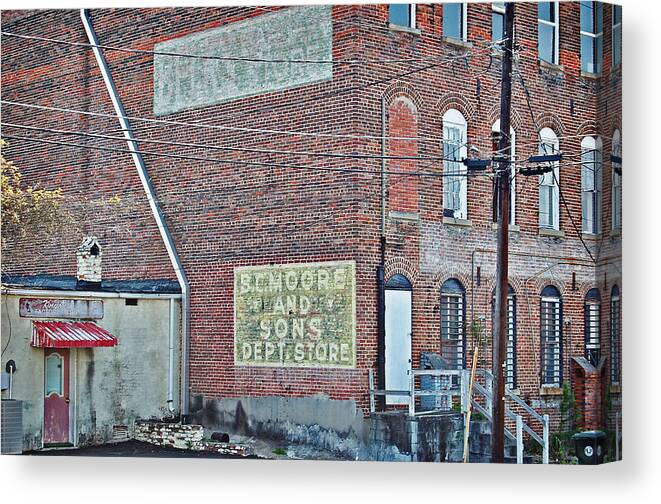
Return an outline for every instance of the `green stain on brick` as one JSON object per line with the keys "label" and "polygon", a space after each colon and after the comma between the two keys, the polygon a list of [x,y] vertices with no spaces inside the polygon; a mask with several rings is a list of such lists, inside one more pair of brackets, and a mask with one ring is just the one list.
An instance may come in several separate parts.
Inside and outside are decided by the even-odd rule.
{"label": "green stain on brick", "polygon": [[[266,63],[188,58],[184,57],[156,55],[154,59],[154,114],[158,116],[237,99],[291,88],[332,79],[332,64],[300,63]],[[332,29],[331,6],[305,6],[289,8],[156,44],[155,51],[202,55],[239,57],[273,60],[332,60]]]}

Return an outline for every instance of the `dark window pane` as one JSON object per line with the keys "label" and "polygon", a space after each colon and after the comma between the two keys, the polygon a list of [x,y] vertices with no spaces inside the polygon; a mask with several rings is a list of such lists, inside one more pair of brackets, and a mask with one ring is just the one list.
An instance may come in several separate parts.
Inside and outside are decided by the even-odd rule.
{"label": "dark window pane", "polygon": [[600,33],[603,32],[603,4],[600,2],[594,2],[595,16],[596,33]]}
{"label": "dark window pane", "polygon": [[586,72],[595,73],[594,48],[595,38],[587,35],[581,35],[581,71]]}
{"label": "dark window pane", "polygon": [[402,26],[411,26],[410,17],[410,4],[391,4],[389,10],[389,20],[391,24]]}
{"label": "dark window pane", "polygon": [[612,32],[613,42],[613,62],[616,66],[621,63],[621,25],[617,27],[614,27]]}
{"label": "dark window pane", "polygon": [[460,39],[463,37],[462,29],[463,17],[463,6],[459,3],[449,3],[443,5],[443,36]]}
{"label": "dark window pane", "polygon": [[551,63],[555,63],[555,30],[554,26],[548,25],[543,23],[539,23],[538,46],[540,59]]}
{"label": "dark window pane", "polygon": [[622,7],[618,5],[613,5],[613,24],[617,24],[621,23],[622,19]]}
{"label": "dark window pane", "polygon": [[554,2],[538,2],[538,18],[544,20],[552,22],[555,20],[555,15]]}

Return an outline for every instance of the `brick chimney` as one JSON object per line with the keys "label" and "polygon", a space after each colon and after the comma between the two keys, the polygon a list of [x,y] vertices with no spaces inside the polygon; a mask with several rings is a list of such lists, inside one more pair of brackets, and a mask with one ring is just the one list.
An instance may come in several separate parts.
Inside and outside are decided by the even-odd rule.
{"label": "brick chimney", "polygon": [[77,250],[77,278],[78,282],[101,283],[101,270],[102,252],[97,238],[93,236],[85,238]]}

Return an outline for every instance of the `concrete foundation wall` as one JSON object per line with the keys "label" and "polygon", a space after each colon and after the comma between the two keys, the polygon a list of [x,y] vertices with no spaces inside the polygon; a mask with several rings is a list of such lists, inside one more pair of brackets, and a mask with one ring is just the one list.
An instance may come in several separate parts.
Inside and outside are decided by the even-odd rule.
{"label": "concrete foundation wall", "polygon": [[[112,439],[114,426],[126,426],[131,431],[135,418],[163,417],[167,413],[169,353],[169,299],[139,299],[137,306],[126,306],[123,298],[105,298],[104,303],[104,318],[95,322],[118,338],[119,344],[113,347],[70,349],[70,416],[71,420],[70,439],[76,445],[100,443]],[[13,359],[17,367],[13,385],[13,398],[23,400],[23,450],[41,449],[42,445],[44,378],[44,349],[30,347],[32,332],[32,319],[20,317],[18,309],[19,296],[2,295],[2,345],[7,347],[0,362],[3,370],[8,360]],[[177,304],[176,313],[174,407],[178,412],[179,404],[180,362],[179,351],[180,335],[179,300]],[[7,398],[7,390],[1,396]]]}

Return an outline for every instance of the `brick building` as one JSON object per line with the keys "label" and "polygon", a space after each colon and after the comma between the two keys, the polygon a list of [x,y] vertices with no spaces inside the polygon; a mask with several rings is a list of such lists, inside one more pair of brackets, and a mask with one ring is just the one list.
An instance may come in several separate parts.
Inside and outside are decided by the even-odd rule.
{"label": "brick building", "polygon": [[[100,45],[137,49],[143,52],[103,49],[115,83],[145,155],[148,171],[190,283],[189,385],[192,417],[207,425],[247,429],[257,423],[319,424],[342,435],[360,430],[369,409],[368,370],[372,370],[380,389],[405,383],[407,367],[419,368],[422,353],[439,353],[449,367],[465,368],[475,341],[472,329],[482,324],[487,341],[481,363],[489,362],[496,238],[493,213],[493,178],[485,174],[465,176],[464,157],[492,158],[498,123],[502,55],[493,43],[501,37],[503,9],[499,3],[321,6],[293,8],[144,9],[92,11],[91,15]],[[553,430],[561,429],[562,384],[572,384],[585,428],[611,427],[620,405],[621,203],[621,54],[621,8],[590,2],[517,3],[515,10],[516,50],[512,109],[513,157],[519,167],[531,156],[550,150],[564,155],[551,174],[514,177],[510,234],[510,339],[507,375],[510,387],[537,411],[551,415]],[[11,138],[5,155],[20,166],[28,180],[63,188],[68,196],[83,201],[120,196],[122,205],[94,208],[83,221],[84,233],[98,236],[104,247],[104,275],[108,278],[174,279],[174,274],[119,128],[106,89],[77,11],[4,11],[2,17],[3,32],[83,43],[76,45],[2,35],[3,137],[34,137],[30,140]],[[290,361],[273,350],[274,362],[256,362],[255,345],[242,362],[237,342],[236,298],[243,268],[283,265],[321,265],[309,275],[331,275],[342,263],[355,272],[354,322],[346,362]],[[68,274],[75,268],[69,257],[80,238],[17,244],[5,252],[2,271],[15,275]],[[390,395],[384,409],[397,409],[403,398]],[[216,60],[175,56],[171,53],[216,56]],[[94,137],[65,133],[61,130],[102,135]],[[300,411],[317,408],[318,418]],[[37,127],[28,131],[9,124]]]}

